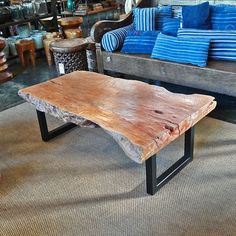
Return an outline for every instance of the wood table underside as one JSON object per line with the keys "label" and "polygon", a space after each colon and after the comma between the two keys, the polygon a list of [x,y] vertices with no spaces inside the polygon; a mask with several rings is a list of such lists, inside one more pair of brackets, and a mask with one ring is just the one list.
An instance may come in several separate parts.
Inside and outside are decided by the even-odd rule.
{"label": "wood table underside", "polygon": [[185,95],[172,93],[161,87],[149,85],[139,81],[119,79],[91,72],[77,71],[52,80],[20,90],[18,94],[28,102],[35,106],[37,110],[50,114],[67,122],[71,122],[81,126],[85,125],[90,121],[97,124],[112,136],[131,159],[139,163],[142,163],[178,137],[204,117],[215,108],[216,104],[214,97],[196,94],[192,95]]}

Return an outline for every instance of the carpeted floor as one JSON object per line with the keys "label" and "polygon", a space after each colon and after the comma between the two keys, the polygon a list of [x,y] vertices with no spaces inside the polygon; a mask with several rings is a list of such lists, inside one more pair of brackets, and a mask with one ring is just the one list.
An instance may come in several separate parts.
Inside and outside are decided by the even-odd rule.
{"label": "carpeted floor", "polygon": [[[77,128],[47,143],[43,143],[40,139],[36,115],[33,107],[27,104],[23,104],[0,113],[0,171],[3,175],[0,185],[0,236],[73,235],[126,235],[189,236],[193,235],[219,236],[236,235],[236,125],[209,118],[204,119],[196,128],[195,151],[195,159],[188,166],[154,196],[150,196],[145,193],[145,166],[136,164],[124,155],[123,151],[119,147],[109,136],[100,129],[81,129]],[[179,139],[158,154],[158,171],[162,171],[182,154],[182,139]],[[50,124],[59,125],[57,120],[50,118]]]}

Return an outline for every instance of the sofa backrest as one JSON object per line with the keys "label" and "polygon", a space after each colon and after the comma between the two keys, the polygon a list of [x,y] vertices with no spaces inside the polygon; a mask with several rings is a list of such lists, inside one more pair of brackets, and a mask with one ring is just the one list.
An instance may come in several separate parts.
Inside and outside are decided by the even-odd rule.
{"label": "sofa backrest", "polygon": [[[151,0],[151,5],[154,6],[155,6],[159,4],[166,5],[177,5],[175,6],[182,5],[193,5],[201,3],[208,1],[206,0]],[[236,0],[208,0],[211,5],[212,4],[225,4],[236,5]]]}

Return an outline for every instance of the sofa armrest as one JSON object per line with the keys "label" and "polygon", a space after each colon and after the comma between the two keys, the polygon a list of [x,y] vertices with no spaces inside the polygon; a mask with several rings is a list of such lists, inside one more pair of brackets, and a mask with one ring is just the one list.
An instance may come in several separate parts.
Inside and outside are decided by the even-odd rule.
{"label": "sofa armrest", "polygon": [[[123,27],[130,25],[133,21],[133,16],[132,12],[128,14],[124,19],[116,21],[108,20],[99,21],[93,25],[90,34],[92,38],[96,43],[100,43],[103,35],[107,32]],[[151,1],[149,0],[141,0],[137,3],[137,7],[143,8],[141,7],[147,7],[151,6]]]}

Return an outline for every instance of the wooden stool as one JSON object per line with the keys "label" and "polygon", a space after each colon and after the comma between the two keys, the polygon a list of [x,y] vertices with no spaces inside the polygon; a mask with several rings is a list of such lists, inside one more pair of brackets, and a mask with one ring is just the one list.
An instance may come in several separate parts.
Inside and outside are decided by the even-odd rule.
{"label": "wooden stool", "polygon": [[63,39],[61,34],[57,32],[52,32],[54,33],[47,33],[43,41],[44,48],[47,60],[48,65],[51,66],[52,66],[53,62],[53,58],[51,54],[51,52],[49,48],[49,46],[52,42],[57,41]]}
{"label": "wooden stool", "polygon": [[29,59],[30,59],[33,66],[35,66],[35,46],[33,40],[21,40],[17,42],[16,45],[17,52],[22,65],[24,67],[26,66],[26,62],[28,65]]}
{"label": "wooden stool", "polygon": [[58,75],[65,74],[78,70],[88,70],[86,51],[88,45],[88,41],[84,39],[81,39],[78,38],[74,39],[68,39],[57,41],[52,42],[50,45],[50,49],[53,53]]}
{"label": "wooden stool", "polygon": [[13,74],[9,72],[8,71],[8,66],[6,62],[6,59],[3,52],[2,51],[5,47],[6,43],[5,45],[5,41],[2,37],[0,40],[0,83],[5,82],[13,78]]}
{"label": "wooden stool", "polygon": [[71,38],[78,38],[82,37],[82,31],[79,27],[83,22],[83,18],[81,17],[69,17],[67,18],[63,18],[58,20],[59,23],[61,27],[66,38],[70,39]]}

